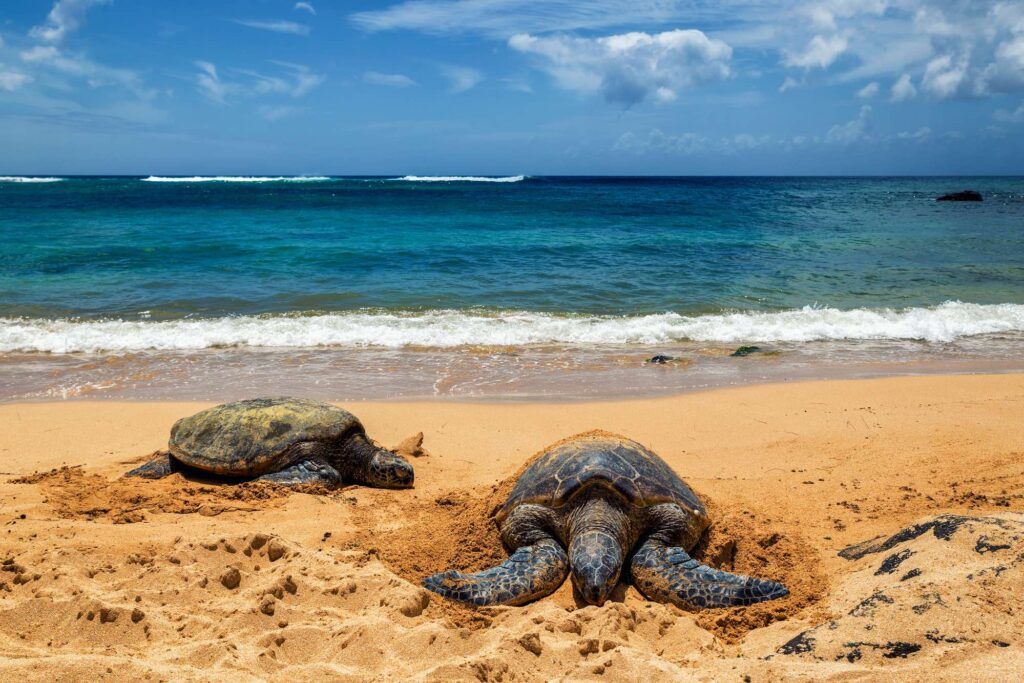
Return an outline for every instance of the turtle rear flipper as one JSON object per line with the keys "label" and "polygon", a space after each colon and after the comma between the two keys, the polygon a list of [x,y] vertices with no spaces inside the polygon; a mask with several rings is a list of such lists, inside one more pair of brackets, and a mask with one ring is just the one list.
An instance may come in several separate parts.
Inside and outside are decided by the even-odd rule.
{"label": "turtle rear flipper", "polygon": [[744,606],[787,596],[789,592],[785,587],[777,582],[724,572],[707,566],[692,558],[681,548],[668,546],[654,539],[648,539],[634,556],[631,567],[634,585],[650,600],[661,602],[669,602],[683,608],[691,609]]}
{"label": "turtle rear flipper", "polygon": [[467,574],[455,571],[447,571],[427,577],[423,582],[424,587],[448,599],[477,606],[494,605],[520,605],[551,594],[564,582],[569,570],[569,560],[565,551],[555,540],[551,539],[519,548],[506,560],[499,565],[477,573]]}

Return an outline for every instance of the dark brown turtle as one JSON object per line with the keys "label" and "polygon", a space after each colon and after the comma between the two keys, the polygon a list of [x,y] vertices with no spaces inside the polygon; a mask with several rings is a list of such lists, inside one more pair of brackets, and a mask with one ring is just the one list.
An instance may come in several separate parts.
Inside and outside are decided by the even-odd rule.
{"label": "dark brown turtle", "polygon": [[367,437],[360,421],[348,411],[322,402],[291,398],[258,398],[219,405],[178,421],[172,428],[167,452],[125,475],[158,479],[177,471],[195,470],[224,477],[266,480],[281,484],[317,483],[332,486],[350,483],[386,488],[410,488],[415,478],[412,467],[403,457],[376,445]]}
{"label": "dark brown turtle", "polygon": [[553,445],[523,472],[496,518],[503,543],[512,555],[498,566],[471,575],[449,570],[426,578],[423,585],[444,597],[474,605],[520,605],[555,592],[569,573],[579,594],[590,604],[602,605],[617,582],[628,558],[631,581],[649,600],[672,603],[687,609],[747,605],[788,595],[787,589],[779,583],[719,571],[700,563],[688,555],[710,523],[700,499],[660,457],[632,440],[602,432],[590,432]]}

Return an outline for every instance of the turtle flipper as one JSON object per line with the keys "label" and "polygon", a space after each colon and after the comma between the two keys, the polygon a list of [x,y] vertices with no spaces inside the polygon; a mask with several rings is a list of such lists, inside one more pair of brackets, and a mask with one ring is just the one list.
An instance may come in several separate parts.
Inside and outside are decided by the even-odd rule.
{"label": "turtle flipper", "polygon": [[305,459],[297,462],[287,468],[262,475],[257,479],[283,485],[318,484],[332,487],[339,486],[343,483],[341,475],[335,468],[319,459]]}
{"label": "turtle flipper", "polygon": [[159,479],[170,475],[181,470],[180,463],[171,456],[168,452],[164,451],[157,454],[154,458],[140,466],[129,471],[124,474],[125,477],[136,477],[150,479]]}
{"label": "turtle flipper", "polygon": [[448,599],[477,606],[494,605],[521,605],[551,594],[564,582],[569,570],[569,563],[566,551],[552,539],[519,548],[507,559],[499,565],[477,573],[467,574],[455,571],[447,571],[427,577],[423,582],[424,587]]}
{"label": "turtle flipper", "polygon": [[634,585],[650,600],[661,602],[669,602],[683,608],[690,609],[743,606],[787,596],[788,590],[777,582],[734,574],[714,569],[690,557],[682,548],[668,546],[657,540],[648,539],[634,555],[631,568]]}

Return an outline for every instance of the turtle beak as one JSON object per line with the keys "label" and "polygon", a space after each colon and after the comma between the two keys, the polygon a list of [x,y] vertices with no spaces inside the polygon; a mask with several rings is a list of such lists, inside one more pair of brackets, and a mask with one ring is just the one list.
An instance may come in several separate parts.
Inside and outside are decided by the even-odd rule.
{"label": "turtle beak", "polygon": [[412,488],[414,484],[414,471],[412,465],[402,457],[388,450],[380,449],[373,457],[368,469],[368,481],[371,485],[383,488],[398,489]]}

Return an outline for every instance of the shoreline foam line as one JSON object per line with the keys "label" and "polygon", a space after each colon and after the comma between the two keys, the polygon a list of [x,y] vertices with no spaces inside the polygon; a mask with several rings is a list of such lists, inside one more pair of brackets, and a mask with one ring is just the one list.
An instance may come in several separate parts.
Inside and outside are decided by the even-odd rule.
{"label": "shoreline foam line", "polygon": [[224,347],[306,348],[418,347],[445,348],[468,346],[586,345],[615,344],[653,345],[687,341],[716,343],[915,340],[940,343],[982,334],[1024,333],[1024,305],[948,302],[935,307],[899,309],[840,309],[812,307],[775,312],[738,312],[693,316],[668,313],[633,316],[594,316],[529,312],[492,312],[443,310],[412,313],[369,311],[317,314],[288,314],[157,321],[0,318],[0,353],[130,352],[152,350],[193,350]]}
{"label": "shoreline foam line", "polygon": [[322,176],[278,176],[274,177],[264,176],[198,176],[186,177],[164,176],[149,176],[140,180],[144,182],[179,183],[218,182],[253,183],[280,182],[317,182],[328,181],[333,178]]}
{"label": "shoreline foam line", "polygon": [[471,176],[423,176],[407,175],[393,180],[407,182],[478,182],[501,183],[514,183],[523,181],[527,177],[522,175],[499,177]]}

